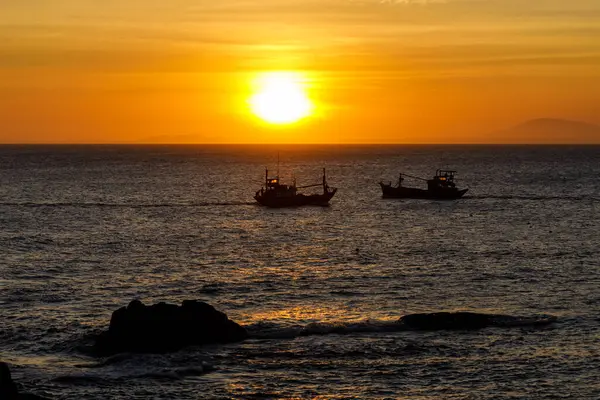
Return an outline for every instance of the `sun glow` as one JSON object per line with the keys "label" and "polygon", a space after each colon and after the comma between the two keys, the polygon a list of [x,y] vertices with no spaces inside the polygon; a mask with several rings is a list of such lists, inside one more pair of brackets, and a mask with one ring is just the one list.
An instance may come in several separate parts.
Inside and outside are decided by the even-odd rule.
{"label": "sun glow", "polygon": [[307,87],[305,78],[302,74],[295,72],[268,72],[260,75],[255,79],[253,93],[249,100],[250,108],[252,113],[264,121],[273,124],[290,124],[298,121],[312,114],[314,106],[306,92]]}

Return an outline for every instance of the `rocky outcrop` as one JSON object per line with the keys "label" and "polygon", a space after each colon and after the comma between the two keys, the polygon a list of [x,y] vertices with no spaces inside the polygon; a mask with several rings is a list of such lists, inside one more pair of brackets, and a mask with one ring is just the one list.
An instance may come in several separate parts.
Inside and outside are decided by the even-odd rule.
{"label": "rocky outcrop", "polygon": [[33,394],[25,393],[19,393],[19,390],[16,384],[12,379],[9,367],[6,363],[0,361],[0,399],[5,400],[45,400],[45,398]]}
{"label": "rocky outcrop", "polygon": [[176,351],[186,346],[216,343],[227,343],[240,341],[246,339],[248,335],[243,327],[229,319],[227,315],[217,310],[212,306],[204,302],[193,300],[186,300],[179,306],[162,302],[149,306],[144,305],[140,300],[134,300],[127,307],[123,307],[113,312],[108,331],[102,333],[97,339],[94,347],[95,353],[102,356],[125,352],[152,353],[162,353]]}
{"label": "rocky outcrop", "polygon": [[481,329],[490,326],[491,315],[467,312],[438,312],[436,313],[424,313],[412,314],[401,317],[399,322],[412,329],[421,330],[466,330]]}
{"label": "rocky outcrop", "polygon": [[529,317],[520,317],[504,315],[476,313],[472,312],[437,312],[435,313],[422,313],[412,314],[404,316],[399,319],[399,324],[404,327],[416,330],[475,330],[493,326],[496,327],[535,327],[547,325],[556,321],[556,317],[545,315]]}

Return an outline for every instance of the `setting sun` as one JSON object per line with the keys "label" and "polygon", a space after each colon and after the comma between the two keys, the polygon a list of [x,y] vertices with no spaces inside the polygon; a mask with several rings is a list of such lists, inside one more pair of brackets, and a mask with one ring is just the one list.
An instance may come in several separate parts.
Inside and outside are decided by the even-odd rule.
{"label": "setting sun", "polygon": [[274,124],[288,124],[296,122],[310,115],[314,108],[313,104],[306,93],[306,86],[305,79],[302,74],[293,72],[271,72],[264,73],[257,77],[254,83],[253,93],[249,101],[250,106],[252,113],[264,121]]}

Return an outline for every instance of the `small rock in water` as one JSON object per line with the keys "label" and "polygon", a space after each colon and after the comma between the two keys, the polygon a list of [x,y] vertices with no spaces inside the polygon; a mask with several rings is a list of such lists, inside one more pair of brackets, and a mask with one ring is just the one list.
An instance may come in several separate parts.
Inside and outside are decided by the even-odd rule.
{"label": "small rock in water", "polygon": [[241,341],[247,338],[248,334],[243,327],[229,319],[227,315],[217,310],[212,306],[204,302],[193,300],[186,300],[179,306],[162,302],[149,306],[144,305],[140,300],[134,300],[127,307],[123,307],[113,312],[108,331],[104,332],[97,338],[94,348],[97,354],[103,356],[124,352],[151,353],[162,353],[176,351],[186,346],[216,343],[227,343]]}
{"label": "small rock in water", "polygon": [[472,312],[437,312],[435,313],[421,313],[406,315],[400,318],[399,323],[409,328],[417,330],[471,330],[480,329],[492,326],[497,327],[537,327],[551,324],[556,321],[556,316],[518,317],[507,315],[487,314]]}
{"label": "small rock in water", "polygon": [[467,312],[438,312],[436,313],[412,314],[401,317],[399,322],[411,328],[421,330],[468,330],[484,328],[491,325],[491,315]]}

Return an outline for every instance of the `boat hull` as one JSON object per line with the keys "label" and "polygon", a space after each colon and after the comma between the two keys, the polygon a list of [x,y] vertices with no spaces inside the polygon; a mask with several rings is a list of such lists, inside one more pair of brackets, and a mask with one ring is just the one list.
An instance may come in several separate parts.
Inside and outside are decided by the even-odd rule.
{"label": "boat hull", "polygon": [[381,189],[382,187],[383,198],[395,198],[418,199],[456,200],[462,197],[469,189],[464,189],[460,190],[456,189],[448,189],[432,191],[422,189],[406,187],[394,187],[388,184],[380,183]]}
{"label": "boat hull", "polygon": [[337,191],[337,189],[332,189],[331,191],[321,194],[312,194],[310,195],[298,194],[294,196],[283,196],[257,195],[253,198],[262,206],[273,208],[282,208],[306,206],[328,206],[331,199]]}

